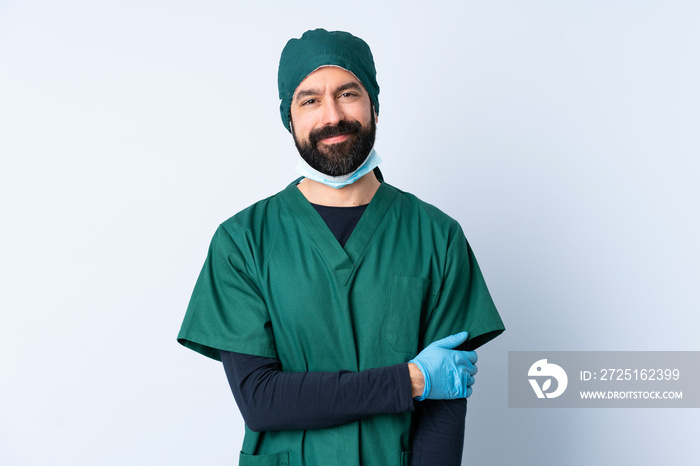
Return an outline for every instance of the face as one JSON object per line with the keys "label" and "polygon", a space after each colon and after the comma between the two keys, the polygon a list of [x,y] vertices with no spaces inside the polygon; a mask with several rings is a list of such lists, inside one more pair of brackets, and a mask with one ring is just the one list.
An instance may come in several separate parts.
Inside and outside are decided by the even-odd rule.
{"label": "face", "polygon": [[318,69],[310,75],[297,87],[292,101],[291,112],[292,132],[297,149],[304,160],[313,168],[322,173],[332,176],[341,176],[352,172],[358,168],[367,157],[374,144],[376,128],[375,116],[368,93],[353,74],[341,68],[329,66]]}

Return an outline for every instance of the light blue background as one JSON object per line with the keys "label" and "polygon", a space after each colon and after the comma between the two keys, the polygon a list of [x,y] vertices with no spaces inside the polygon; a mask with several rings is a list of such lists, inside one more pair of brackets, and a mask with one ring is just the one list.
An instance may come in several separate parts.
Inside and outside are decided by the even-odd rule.
{"label": "light blue background", "polygon": [[387,181],[436,205],[460,221],[474,248],[508,331],[480,351],[480,370],[469,406],[464,465],[698,464],[699,410],[579,409],[516,410],[507,408],[507,350],[698,350],[700,153],[700,3],[691,1],[515,1],[348,2],[104,1],[5,1],[0,2],[0,195],[3,210],[0,249],[2,336],[0,340],[0,465],[236,465],[243,425],[220,366],[180,347],[174,339],[216,225],[244,207],[283,188],[294,176],[295,150],[279,119],[276,83],[277,60],[286,40],[314,27],[349,30],[367,40],[374,52],[382,91],[377,147]]}

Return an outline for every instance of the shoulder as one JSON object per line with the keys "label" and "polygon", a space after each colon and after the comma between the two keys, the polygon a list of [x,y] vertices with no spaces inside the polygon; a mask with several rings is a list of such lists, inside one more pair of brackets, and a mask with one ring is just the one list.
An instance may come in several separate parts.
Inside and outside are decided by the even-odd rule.
{"label": "shoulder", "polygon": [[237,256],[252,259],[259,256],[261,251],[269,248],[271,244],[276,243],[280,230],[280,218],[288,215],[281,196],[284,190],[269,197],[256,202],[221,222],[213,236],[210,247],[211,253]]}
{"label": "shoulder", "polygon": [[280,215],[284,210],[283,202],[281,194],[285,191],[281,191],[273,195],[258,201],[230,217],[221,223],[219,229],[223,230],[233,237],[237,237],[241,234],[247,232],[254,232],[258,234],[270,223],[270,219]]}
{"label": "shoulder", "polygon": [[443,231],[450,236],[459,235],[463,236],[462,229],[459,222],[435,206],[422,200],[413,194],[399,189],[390,185],[386,187],[396,191],[395,204],[402,217],[415,217],[418,222],[430,225],[432,228]]}

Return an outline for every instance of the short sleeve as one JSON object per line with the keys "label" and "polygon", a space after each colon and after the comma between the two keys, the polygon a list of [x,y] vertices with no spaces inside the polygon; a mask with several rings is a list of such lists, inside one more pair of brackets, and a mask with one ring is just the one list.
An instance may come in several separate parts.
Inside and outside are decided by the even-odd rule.
{"label": "short sleeve", "polygon": [[473,350],[501,334],[505,328],[489,292],[475,257],[461,229],[457,226],[457,232],[453,234],[447,248],[444,274],[435,308],[426,326],[423,342],[424,346],[452,334],[467,330],[469,334],[468,341],[460,348]]}
{"label": "short sleeve", "polygon": [[277,357],[268,310],[254,278],[254,249],[248,245],[240,247],[229,232],[224,226],[220,226],[212,239],[207,258],[197,281],[180,331],[177,338],[179,343],[210,358],[220,360],[219,350],[235,352],[273,358]]}

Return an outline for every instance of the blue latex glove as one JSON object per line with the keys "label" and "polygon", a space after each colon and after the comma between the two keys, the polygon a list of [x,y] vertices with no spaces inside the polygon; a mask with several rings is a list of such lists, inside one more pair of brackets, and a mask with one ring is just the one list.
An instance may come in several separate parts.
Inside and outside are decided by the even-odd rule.
{"label": "blue latex glove", "polygon": [[477,354],[473,351],[458,351],[452,349],[465,342],[469,334],[465,331],[434,342],[428,346],[409,362],[415,364],[421,371],[425,380],[425,386],[422,396],[417,398],[419,402],[425,399],[451,399],[466,398],[470,396],[472,392],[471,386],[474,382],[474,376],[477,372]]}

